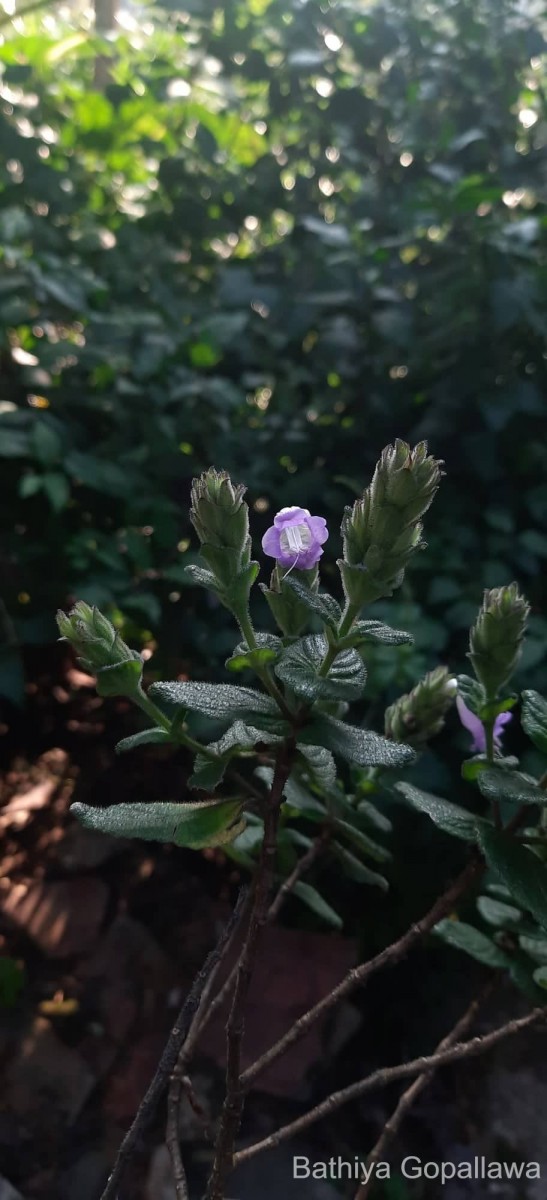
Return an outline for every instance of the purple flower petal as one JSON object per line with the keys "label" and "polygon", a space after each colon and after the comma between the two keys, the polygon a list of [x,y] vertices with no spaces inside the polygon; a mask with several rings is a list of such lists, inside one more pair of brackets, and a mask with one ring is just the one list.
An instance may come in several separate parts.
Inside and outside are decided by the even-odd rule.
{"label": "purple flower petal", "polygon": [[323,553],[321,547],[328,537],[328,531],[325,518],[317,516],[312,516],[307,509],[296,506],[281,509],[275,516],[273,526],[268,529],[262,540],[262,547],[265,553],[275,558],[282,567],[309,570],[316,565]]}
{"label": "purple flower petal", "polygon": [[494,725],[493,734],[494,744],[497,750],[501,748],[501,739],[504,726],[512,720],[513,714],[510,712],[503,712],[496,717]]}
{"label": "purple flower petal", "polygon": [[326,521],[323,517],[309,516],[306,521],[306,523],[311,533],[314,540],[322,544],[327,540],[329,536]]}
{"label": "purple flower petal", "polygon": [[274,558],[278,558],[280,554],[280,531],[273,526],[270,526],[264,535],[262,541],[262,548],[265,554]]}
{"label": "purple flower petal", "polygon": [[471,750],[475,752],[485,752],[486,748],[486,738],[483,724],[479,717],[468,708],[461,697],[457,695],[456,702],[457,709],[462,725],[472,734],[473,740]]}
{"label": "purple flower petal", "polygon": [[274,524],[277,529],[282,529],[288,526],[294,526],[305,523],[310,516],[309,510],[295,506],[291,506],[280,510],[276,515],[274,519]]}

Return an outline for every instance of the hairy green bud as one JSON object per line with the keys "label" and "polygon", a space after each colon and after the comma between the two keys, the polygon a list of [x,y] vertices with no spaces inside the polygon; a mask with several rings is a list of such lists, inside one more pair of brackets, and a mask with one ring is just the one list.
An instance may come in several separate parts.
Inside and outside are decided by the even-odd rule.
{"label": "hairy green bud", "polygon": [[522,642],[525,635],[530,606],[526,600],[519,592],[517,582],[484,592],[482,605],[475,623],[470,632],[470,647],[468,656],[471,660],[477,678],[484,687],[488,701],[494,700],[513,674],[520,656]]}
{"label": "hairy green bud", "polygon": [[142,675],[142,658],[137,652],[130,649],[108,619],[95,607],[79,600],[67,615],[60,609],[56,618],[61,637],[72,645],[83,668],[97,677],[97,690],[100,696],[121,695],[130,696],[138,689]]}
{"label": "hairy green bud", "polygon": [[251,561],[251,539],[249,533],[249,521],[248,506],[243,499],[246,490],[243,485],[234,485],[227,473],[211,468],[192,482],[190,517],[201,543],[201,553],[211,573],[211,586],[223,604],[236,614],[244,612],[247,608],[249,592],[258,572],[258,564]]}
{"label": "hairy green bud", "polygon": [[241,556],[249,543],[249,527],[248,506],[243,499],[246,489],[243,485],[234,485],[227,472],[211,468],[192,481],[190,517],[202,545],[214,547],[218,549],[236,551]]}
{"label": "hairy green bud", "polygon": [[386,710],[384,721],[385,735],[392,740],[405,743],[417,748],[422,746],[442,730],[447,712],[454,700],[457,692],[457,683],[451,676],[447,667],[440,666],[428,673],[409,693],[402,696]]}
{"label": "hairy green bud", "polygon": [[344,554],[339,563],[345,591],[350,603],[359,606],[389,595],[402,583],[406,566],[416,550],[423,548],[421,518],[431,505],[442,476],[441,463],[427,453],[427,442],[422,442],[412,449],[398,438],[395,443],[384,448],[371,483],[352,508],[346,508],[342,524]]}
{"label": "hairy green bud", "polygon": [[[278,626],[284,635],[290,637],[298,637],[306,627],[309,621],[309,611],[290,586],[286,583],[284,578],[286,571],[277,564],[270,577],[270,583],[268,588],[263,584],[258,585],[263,593]],[[292,578],[301,582],[311,591],[317,592],[319,585],[318,567],[314,567],[308,570],[295,570],[291,572]]]}

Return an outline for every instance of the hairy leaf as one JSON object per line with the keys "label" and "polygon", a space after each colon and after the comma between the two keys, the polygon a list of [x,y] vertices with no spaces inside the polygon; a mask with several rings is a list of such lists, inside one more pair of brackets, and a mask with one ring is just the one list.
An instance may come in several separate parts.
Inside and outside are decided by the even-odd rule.
{"label": "hairy leaf", "polygon": [[531,778],[520,772],[504,770],[492,767],[480,772],[477,777],[477,782],[480,790],[485,797],[491,800],[503,800],[517,804],[547,804],[547,793],[538,787],[537,783]]}
{"label": "hairy leaf", "polygon": [[344,875],[356,882],[378,887],[383,891],[389,890],[389,884],[384,877],[364,864],[345,847],[338,842],[333,842],[330,847],[333,854],[342,864]]}
{"label": "hairy leaf", "polygon": [[269,696],[252,689],[226,684],[215,684],[190,681],[192,682],[161,682],[150,685],[149,695],[167,704],[175,704],[215,719],[224,719],[246,713],[278,714],[277,706]]}
{"label": "hairy leaf", "polygon": [[507,833],[483,826],[480,831],[479,840],[489,866],[507,887],[515,901],[532,914],[543,928],[547,930],[547,867],[530,851],[518,843]]}
{"label": "hairy leaf", "polygon": [[161,727],[153,727],[140,732],[120,740],[115,747],[116,753],[122,753],[143,745],[152,743],[161,744],[169,743],[171,739],[169,732]]}
{"label": "hairy leaf", "polygon": [[513,906],[487,896],[480,896],[477,900],[477,908],[480,914],[487,923],[497,928],[508,929],[513,929],[522,924],[523,916],[521,911]]}
{"label": "hairy leaf", "polygon": [[293,891],[314,913],[331,926],[339,930],[343,927],[343,922],[341,918],[313,886],[301,880],[295,884]]}
{"label": "hairy leaf", "polygon": [[506,968],[510,961],[505,953],[487,936],[472,926],[458,920],[452,920],[447,918],[438,923],[434,928],[433,932],[447,944],[459,949],[463,950],[473,958],[485,965],[494,968]]}
{"label": "hairy leaf", "polygon": [[97,808],[78,802],[72,805],[70,810],[86,827],[115,836],[173,843],[179,846],[194,849],[222,845],[233,840],[244,828],[245,822],[241,818],[242,802],[238,800],[217,801],[212,800],[199,803],[178,804],[172,803],[124,803],[103,808]]}
{"label": "hairy leaf", "polygon": [[523,728],[536,747],[543,753],[547,755],[547,701],[539,692],[532,690],[527,690],[522,693],[521,721]]}
{"label": "hairy leaf", "polygon": [[412,635],[405,631],[394,629],[377,620],[358,620],[352,628],[351,635],[355,645],[369,643],[377,643],[385,645],[399,645],[413,643],[414,639]]}
{"label": "hairy leaf", "polygon": [[285,582],[296,594],[299,600],[307,607],[309,611],[317,615],[332,629],[336,629],[341,619],[341,608],[337,601],[327,593],[315,592],[299,580],[291,576],[287,576]]}
{"label": "hairy leaf", "polygon": [[311,635],[296,642],[286,650],[274,669],[278,677],[295,692],[306,699],[312,701],[323,698],[342,699],[355,699],[361,695],[366,682],[366,669],[362,660],[355,650],[344,650],[337,655],[325,676],[321,675],[321,668],[328,650],[328,643],[324,635]]}
{"label": "hairy leaf", "polygon": [[299,742],[322,743],[335,754],[359,766],[403,767],[415,760],[415,753],[410,747],[390,740],[372,731],[345,724],[337,719],[323,714],[317,714],[308,725],[299,735]]}
{"label": "hairy leaf", "polygon": [[445,832],[452,836],[468,842],[476,842],[479,818],[449,801],[440,798],[424,791],[407,782],[399,782],[394,785],[396,791],[401,793],[410,804],[419,811],[427,814],[434,823]]}

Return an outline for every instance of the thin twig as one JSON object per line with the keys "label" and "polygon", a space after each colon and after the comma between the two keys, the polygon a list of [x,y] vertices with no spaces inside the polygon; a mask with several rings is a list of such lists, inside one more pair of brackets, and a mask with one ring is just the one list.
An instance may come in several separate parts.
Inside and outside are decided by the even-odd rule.
{"label": "thin twig", "polygon": [[256,957],[260,935],[268,915],[268,905],[274,870],[280,807],[283,799],[283,790],[292,766],[293,750],[291,743],[284,743],[277,754],[270,794],[267,800],[264,815],[264,834],[260,857],[255,878],[254,898],[245,940],[239,959],[233,998],[227,1025],[227,1047],[226,1092],[216,1144],[213,1166],[206,1193],[206,1200],[223,1200],[225,1179],[232,1166],[234,1143],[239,1127],[244,1100],[244,1091],[241,1085],[241,1047],[244,1029],[244,1011]]}
{"label": "thin twig", "polygon": [[219,1004],[219,998],[223,997],[224,987],[211,1001],[211,996],[220,967],[232,947],[238,930],[244,921],[252,901],[252,890],[246,887],[244,898],[238,906],[237,917],[235,911],[230,934],[226,940],[215,964],[209,975],[186,1037],[179,1050],[177,1060],[170,1079],[168,1095],[168,1117],[166,1135],[166,1143],[171,1157],[174,1181],[177,1189],[177,1200],[188,1200],[183,1189],[187,1186],[181,1155],[179,1137],[179,1114],[182,1095],[187,1078],[186,1071],[202,1031]]}
{"label": "thin twig", "polygon": [[247,896],[247,889],[242,889],[232,915],[220,935],[215,948],[211,951],[193,983],[189,993],[178,1014],[151,1082],[134,1119],[123,1139],[113,1168],[100,1200],[112,1200],[116,1197],[120,1180],[128,1160],[133,1152],[141,1135],[152,1117],[159,1100],[167,1085],[170,1076],[176,1064],[179,1051],[188,1033],[192,1019],[198,1008],[202,994],[207,984],[209,976],[221,959],[225,947],[239,918]]}
{"label": "thin twig", "polygon": [[[178,1128],[178,1114],[186,1079],[185,1073],[204,1030],[213,1016],[222,1006],[234,987],[238,970],[238,963],[236,962],[216,996],[210,999],[210,994],[213,988],[220,964],[210,976],[187,1037],[179,1053],[177,1064],[172,1076],[169,1088],[169,1100],[170,1110],[177,1113],[175,1128]],[[267,921],[272,922],[278,917],[281,908],[299,880],[317,859],[325,848],[327,841],[324,831],[315,840],[296,865],[293,871],[280,887],[268,910]],[[173,1169],[176,1181],[180,1154],[177,1140],[177,1159],[173,1158]],[[236,931],[235,929],[223,955],[223,959],[232,945]],[[172,1154],[173,1135],[171,1130],[171,1137],[166,1140]],[[181,1200],[186,1200],[181,1192]]]}
{"label": "thin twig", "polygon": [[322,833],[316,837],[304,855],[299,859],[291,873],[280,887],[270,906],[267,917],[269,923],[276,920],[282,907],[298,882],[320,856],[324,850],[330,836],[326,826]]}
{"label": "thin twig", "polygon": [[378,971],[399,962],[420,939],[427,933],[449,912],[460,898],[485,870],[484,863],[476,857],[467,866],[457,879],[418,922],[410,927],[401,937],[369,961],[351,969],[342,981],[325,997],[300,1017],[286,1034],[247,1069],[241,1077],[241,1085],[247,1089],[270,1064],[282,1055],[312,1027],[314,1023]]}
{"label": "thin twig", "polygon": [[546,1020],[547,1012],[545,1008],[535,1009],[525,1016],[514,1020],[482,1037],[477,1037],[449,1048],[441,1052],[421,1057],[403,1064],[378,1070],[369,1076],[333,1094],[306,1114],[278,1130],[267,1138],[240,1151],[234,1157],[234,1166],[266,1150],[272,1149],[347,1103],[376,1088],[383,1087],[397,1079],[423,1072],[428,1072],[450,1063],[480,1055],[501,1041],[518,1033],[540,1019]]}
{"label": "thin twig", "polygon": [[[435,1073],[433,1069],[419,1075],[400,1097],[395,1109],[385,1124],[380,1136],[367,1158],[365,1177],[356,1194],[355,1200],[368,1200],[373,1184],[373,1166],[384,1159],[386,1149],[396,1136],[404,1118],[423,1090],[425,1090]],[[498,976],[494,975],[465,1011],[451,1031],[441,1041],[433,1052],[437,1055],[455,1045],[471,1026],[477,1014],[498,980]]]}
{"label": "thin twig", "polygon": [[[211,1000],[205,994],[187,1039],[182,1049],[181,1054],[186,1069],[198,1041],[203,1031],[215,1013],[221,1008],[234,986],[239,964],[236,962],[216,996]],[[270,906],[267,916],[268,924],[277,918],[282,907],[293,890],[295,885],[321,854],[328,842],[324,832],[316,838],[308,850],[297,863],[292,873],[280,887]],[[215,983],[216,971],[210,982]]]}
{"label": "thin twig", "polygon": [[170,1155],[177,1200],[189,1200],[188,1185],[180,1148],[179,1133],[179,1096],[170,1084],[168,1096],[168,1115],[166,1131],[166,1142]]}

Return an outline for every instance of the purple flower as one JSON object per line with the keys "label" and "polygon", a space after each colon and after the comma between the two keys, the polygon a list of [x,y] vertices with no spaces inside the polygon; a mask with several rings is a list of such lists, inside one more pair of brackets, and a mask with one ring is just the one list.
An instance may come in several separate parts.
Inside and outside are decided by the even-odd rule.
{"label": "purple flower", "polygon": [[264,553],[276,559],[281,566],[289,568],[295,567],[304,571],[314,567],[323,553],[322,544],[329,538],[325,518],[311,515],[308,509],[292,506],[281,509],[274,518],[274,524],[266,532],[262,540],[262,546]]}
{"label": "purple flower", "polygon": [[[473,739],[471,748],[472,752],[484,753],[486,749],[486,737],[483,722],[465,704],[459,695],[456,699],[456,704],[461,723],[472,735]],[[513,713],[503,712],[496,717],[493,730],[494,746],[496,750],[501,750],[501,739],[503,728],[512,718]]]}

